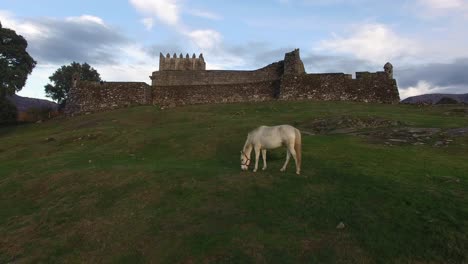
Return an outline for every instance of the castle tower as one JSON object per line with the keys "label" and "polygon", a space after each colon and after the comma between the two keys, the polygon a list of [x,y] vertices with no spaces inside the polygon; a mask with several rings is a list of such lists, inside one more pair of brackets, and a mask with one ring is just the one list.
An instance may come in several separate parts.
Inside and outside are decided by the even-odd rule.
{"label": "castle tower", "polygon": [[305,70],[304,65],[300,57],[299,50],[300,49],[296,49],[293,51],[285,54],[284,65],[284,74],[287,75],[297,75],[304,74]]}
{"label": "castle tower", "polygon": [[165,58],[162,53],[160,53],[159,64],[159,71],[183,71],[192,70],[190,71],[197,70],[206,70],[206,64],[203,57],[201,53],[197,59],[194,53],[191,59],[188,54],[184,57],[181,52],[178,57],[175,52],[172,58],[168,53]]}
{"label": "castle tower", "polygon": [[393,65],[389,62],[387,62],[384,66],[384,70],[386,74],[387,72],[387,74],[389,78],[389,79],[393,79]]}
{"label": "castle tower", "polygon": [[164,63],[165,59],[164,55],[160,52],[159,65],[160,71],[161,69],[161,68],[165,66]]}

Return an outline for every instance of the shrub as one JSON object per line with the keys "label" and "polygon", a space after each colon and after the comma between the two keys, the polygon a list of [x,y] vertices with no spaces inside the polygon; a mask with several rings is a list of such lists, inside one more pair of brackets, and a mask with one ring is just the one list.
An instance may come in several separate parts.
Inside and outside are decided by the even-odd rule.
{"label": "shrub", "polygon": [[457,104],[458,102],[458,101],[452,98],[446,97],[444,97],[440,99],[436,104]]}
{"label": "shrub", "polygon": [[17,109],[15,105],[12,102],[5,98],[1,99],[0,100],[0,125],[9,124],[15,123],[17,119]]}

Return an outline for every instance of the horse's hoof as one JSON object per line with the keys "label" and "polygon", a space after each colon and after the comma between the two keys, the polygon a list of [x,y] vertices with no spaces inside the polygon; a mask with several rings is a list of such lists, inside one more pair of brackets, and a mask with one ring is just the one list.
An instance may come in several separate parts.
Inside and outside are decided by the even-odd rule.
{"label": "horse's hoof", "polygon": [[253,172],[257,172],[256,168],[254,171],[253,169]]}
{"label": "horse's hoof", "polygon": [[266,170],[266,167],[261,169],[264,171]]}
{"label": "horse's hoof", "polygon": [[280,172],[284,172],[286,170],[284,169],[280,169]]}
{"label": "horse's hoof", "polygon": [[299,175],[300,175],[300,171],[296,171],[296,174]]}

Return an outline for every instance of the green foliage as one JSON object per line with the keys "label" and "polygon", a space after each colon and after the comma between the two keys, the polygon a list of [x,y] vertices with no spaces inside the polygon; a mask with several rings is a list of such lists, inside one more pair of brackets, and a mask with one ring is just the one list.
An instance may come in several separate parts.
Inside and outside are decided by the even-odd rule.
{"label": "green foliage", "polygon": [[26,83],[27,77],[32,71],[36,64],[36,61],[30,56],[26,50],[28,43],[22,36],[17,34],[14,30],[2,27],[0,22],[0,97],[2,98],[7,95],[11,95],[18,91],[20,91]]}
{"label": "green foliage", "polygon": [[0,125],[9,124],[16,122],[17,116],[17,109],[15,105],[6,98],[0,98]]}
{"label": "green foliage", "polygon": [[79,73],[79,80],[92,81],[101,81],[100,74],[93,68],[87,63],[81,64],[73,61],[70,65],[63,66],[56,70],[54,74],[49,77],[50,81],[54,84],[47,84],[45,87],[46,96],[47,96],[55,100],[62,106],[68,97],[68,93],[72,85],[72,79],[74,73]]}

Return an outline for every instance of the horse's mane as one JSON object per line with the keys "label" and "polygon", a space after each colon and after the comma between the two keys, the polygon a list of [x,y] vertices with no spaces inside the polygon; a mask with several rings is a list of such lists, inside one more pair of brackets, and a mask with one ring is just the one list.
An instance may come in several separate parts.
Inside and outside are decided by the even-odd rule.
{"label": "horse's mane", "polygon": [[243,149],[244,151],[246,147],[250,144],[251,144],[252,138],[252,132],[254,131],[248,133],[246,141],[244,145]]}

